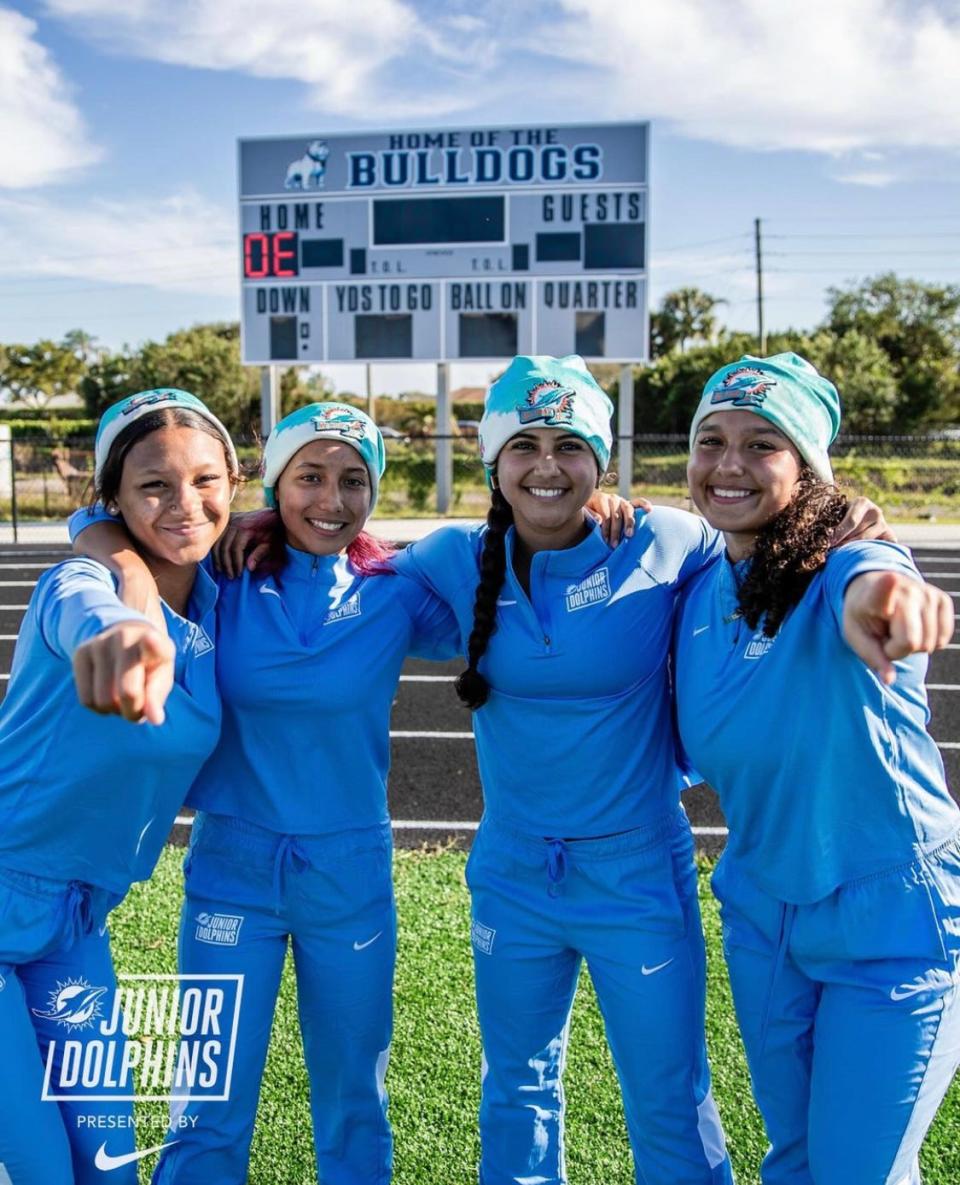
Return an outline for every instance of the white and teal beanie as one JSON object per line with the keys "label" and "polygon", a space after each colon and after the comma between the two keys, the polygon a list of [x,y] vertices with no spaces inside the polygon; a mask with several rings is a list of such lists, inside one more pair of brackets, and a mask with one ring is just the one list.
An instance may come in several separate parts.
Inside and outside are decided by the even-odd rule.
{"label": "white and teal beanie", "polygon": [[280,476],[296,452],[306,445],[318,439],[328,439],[348,444],[359,453],[369,473],[371,485],[370,512],[376,504],[380,480],[385,468],[385,450],[382,436],[374,421],[362,411],[347,404],[332,402],[310,404],[299,409],[282,419],[271,432],[264,449],[262,470],[266,505],[276,507],[275,486]]}
{"label": "white and teal beanie", "polygon": [[171,409],[189,410],[203,417],[219,430],[227,447],[228,459],[234,476],[239,472],[237,456],[229,434],[219,419],[194,394],[174,388],[159,388],[134,394],[111,406],[101,417],[97,431],[95,445],[95,483],[99,486],[102,471],[114,441],[130,424],[147,415],[160,410]]}
{"label": "white and teal beanie", "polygon": [[504,373],[488,390],[479,432],[482,459],[489,476],[494,469],[499,452],[507,441],[522,431],[538,428],[557,428],[581,437],[588,443],[596,457],[600,473],[604,473],[609,463],[612,441],[610,420],[614,408],[611,401],[593,377],[580,355],[571,355],[560,358],[545,356],[516,356]]}
{"label": "white and teal beanie", "polygon": [[801,456],[823,481],[834,481],[828,450],[836,437],[841,421],[840,399],[836,387],[803,358],[791,351],[764,358],[745,355],[739,361],[717,370],[707,382],[691,425],[690,446],[692,450],[698,425],[710,414],[729,410],[747,410],[771,422],[794,444]]}

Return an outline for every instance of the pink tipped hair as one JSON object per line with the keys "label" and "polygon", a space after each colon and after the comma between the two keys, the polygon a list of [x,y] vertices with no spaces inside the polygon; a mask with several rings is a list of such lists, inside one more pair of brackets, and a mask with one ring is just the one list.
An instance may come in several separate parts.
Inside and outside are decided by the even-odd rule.
{"label": "pink tipped hair", "polygon": [[390,559],[395,553],[396,549],[363,530],[347,548],[348,558],[355,569],[363,575],[369,575],[383,572]]}

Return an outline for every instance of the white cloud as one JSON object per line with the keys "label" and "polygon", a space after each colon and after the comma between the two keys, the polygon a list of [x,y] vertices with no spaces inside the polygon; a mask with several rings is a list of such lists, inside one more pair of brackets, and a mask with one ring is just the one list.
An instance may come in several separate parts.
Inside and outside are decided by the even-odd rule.
{"label": "white cloud", "polygon": [[[454,92],[438,95],[436,84],[424,89],[419,71],[430,60],[440,67],[458,57],[456,38],[448,43],[440,34],[445,20],[423,24],[411,4],[399,0],[275,0],[268,6],[257,0],[79,0],[48,0],[47,9],[113,50],[167,63],[218,70],[240,71],[256,77],[298,81],[307,85],[310,102],[332,112],[351,114],[376,112],[385,101],[391,103],[380,118],[432,113],[473,103],[475,97]],[[408,79],[408,87],[388,86],[384,75],[395,63]]]}
{"label": "white cloud", "polygon": [[[234,211],[222,209],[187,191],[164,198],[132,202],[100,200],[76,208],[42,198],[0,197],[0,281],[23,277],[22,293],[34,297],[54,278],[75,278],[94,283],[145,285],[160,291],[236,296],[239,283]],[[32,244],[29,253],[20,249],[25,240]]]}
{"label": "white cloud", "polygon": [[869,146],[956,148],[960,143],[960,12],[915,0],[714,0],[647,0],[642,4],[625,4],[620,0],[560,0],[567,17],[538,39],[540,49],[608,74],[606,108],[616,115],[643,114],[668,118],[686,135],[752,149],[806,149],[835,154]]}
{"label": "white cloud", "polygon": [[67,181],[75,170],[101,159],[101,150],[90,141],[81,116],[69,98],[69,89],[47,50],[35,39],[36,23],[15,11],[0,7],[0,131],[4,148],[0,156],[0,188],[18,189]]}
{"label": "white cloud", "polygon": [[870,188],[884,188],[896,182],[898,178],[896,174],[879,170],[857,170],[849,172],[838,173],[834,175],[834,180],[842,183],[859,185]]}
{"label": "white cloud", "polygon": [[882,148],[957,148],[960,143],[960,9],[937,0],[537,0],[277,0],[268,6],[257,0],[47,0],[47,10],[112,50],[170,63],[302,82],[310,102],[326,112],[386,124],[413,117],[426,121],[478,111],[484,120],[579,119],[649,117],[667,121],[684,135],[751,149],[804,149],[832,155]]}

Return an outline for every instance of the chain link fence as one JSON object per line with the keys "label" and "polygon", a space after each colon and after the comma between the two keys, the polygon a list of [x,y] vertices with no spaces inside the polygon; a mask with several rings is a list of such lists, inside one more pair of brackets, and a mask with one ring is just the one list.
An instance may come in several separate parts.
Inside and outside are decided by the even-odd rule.
{"label": "chain link fence", "polygon": [[[884,506],[888,513],[926,517],[960,517],[960,434],[949,431],[932,436],[841,436],[831,450],[838,482],[850,491],[865,494]],[[0,524],[11,527],[16,537],[27,524],[60,522],[92,497],[93,439],[86,437],[51,438],[45,435],[11,438],[0,432]],[[381,487],[378,515],[387,518],[436,514],[435,475],[437,441],[451,440],[453,457],[453,515],[476,518],[484,516],[489,499],[475,436],[394,436],[387,437],[387,467]],[[683,505],[686,497],[687,436],[677,434],[637,434],[633,439],[632,486],[634,493]],[[241,443],[238,449],[247,479],[237,501],[237,509],[252,509],[262,505],[257,448],[253,443]],[[615,453],[611,470],[616,472],[619,460]]]}

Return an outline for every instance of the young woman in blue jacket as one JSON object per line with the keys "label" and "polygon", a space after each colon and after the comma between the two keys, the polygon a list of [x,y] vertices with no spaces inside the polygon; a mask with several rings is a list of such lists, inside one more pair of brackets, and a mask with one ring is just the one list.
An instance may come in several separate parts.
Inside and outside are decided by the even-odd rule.
{"label": "young woman in blue jacket", "polygon": [[690,491],[697,508],[723,536],[726,551],[688,584],[677,623],[675,650],[679,727],[692,762],[718,793],[729,827],[728,843],[712,880],[723,914],[724,946],[755,1093],[771,1145],[760,1172],[766,1185],[918,1185],[918,1148],[960,1060],[960,813],[947,788],[938,748],[927,731],[926,652],[946,644],[953,634],[953,609],[949,596],[923,582],[907,551],[887,542],[864,542],[829,551],[829,536],[847,506],[834,484],[827,450],[840,426],[840,404],[835,386],[794,353],[725,365],[708,380],[691,428]]}
{"label": "young woman in blue jacket", "polygon": [[[135,553],[153,576],[162,598],[162,623],[155,624],[121,603],[111,573],[93,560],[74,558],[41,575],[22,623],[0,722],[0,1179],[22,1185],[136,1184],[133,1117],[128,1100],[66,1098],[59,1088],[65,1039],[84,1049],[99,1038],[98,1020],[110,1017],[116,987],[106,917],[135,881],[149,876],[192,781],[216,743],[221,719],[214,664],[216,586],[200,565],[227,523],[238,463],[228,434],[201,402],[186,392],[158,389],[125,399],[107,411],[98,425],[95,486],[105,506],[124,517]],[[97,715],[83,705],[105,705],[118,715]]]}
{"label": "young woman in blue jacket", "polygon": [[565,1183],[563,1074],[573,998],[582,964],[590,969],[620,1082],[637,1181],[650,1185],[713,1185],[730,1180],[730,1166],[709,1085],[704,1036],[705,957],[698,909],[692,835],[678,796],[688,773],[674,737],[668,661],[673,615],[680,589],[718,552],[717,534],[686,512],[661,507],[641,517],[633,534],[613,550],[584,511],[609,462],[611,404],[579,358],[517,357],[489,391],[479,437],[492,488],[492,505],[485,528],[444,528],[395,558],[396,568],[417,578],[454,608],[469,666],[457,684],[460,696],[472,710],[485,812],[468,861],[477,1002],[483,1048],[480,1181],[487,1185],[532,1181]]}
{"label": "young woman in blue jacket", "polygon": [[[390,1179],[393,1151],[384,1079],[390,1050],[396,933],[386,781],[389,764],[389,717],[402,663],[408,654],[441,659],[456,655],[457,627],[446,605],[385,568],[386,551],[362,529],[375,504],[385,460],[382,435],[366,414],[345,404],[323,403],[303,407],[279,422],[266,443],[263,466],[266,499],[279,513],[279,530],[268,569],[220,581],[217,677],[224,710],[220,743],[194,783],[189,802],[198,808],[185,867],[186,893],[178,947],[181,972],[243,974],[243,995],[230,1100],[187,1104],[188,1121],[162,1156],[153,1180],[178,1185],[241,1185],[245,1182],[260,1087],[285,955],[292,948],[310,1095],[318,1179],[336,1185],[377,1185]],[[80,538],[82,547],[100,549],[92,530]],[[105,559],[115,547],[110,531],[102,539]],[[137,563],[131,559],[118,570],[136,575]]]}

